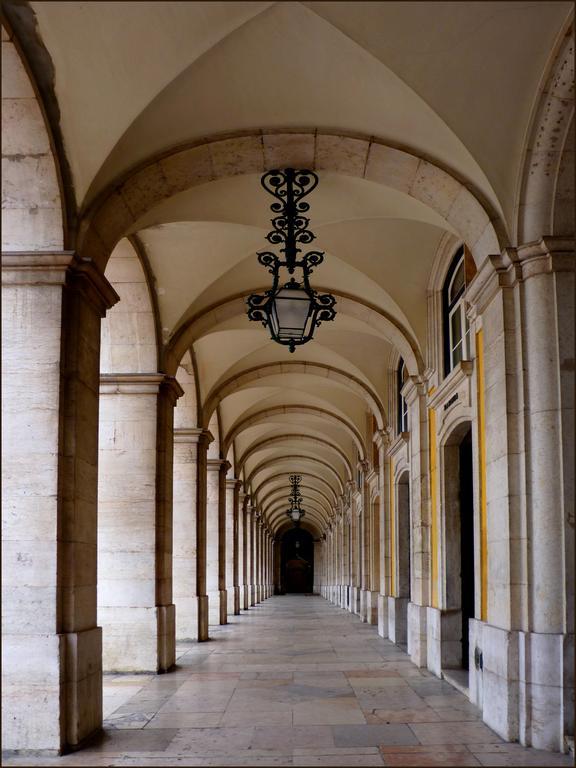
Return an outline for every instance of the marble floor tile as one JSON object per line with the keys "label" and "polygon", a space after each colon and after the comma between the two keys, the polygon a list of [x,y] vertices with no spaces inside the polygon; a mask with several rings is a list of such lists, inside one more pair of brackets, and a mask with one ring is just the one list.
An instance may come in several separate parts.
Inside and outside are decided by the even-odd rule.
{"label": "marble floor tile", "polygon": [[[407,708],[401,709],[374,709],[371,714],[372,717],[375,717],[376,721],[393,723],[394,722],[408,723],[429,722],[437,722],[441,719],[438,713],[430,707],[422,707],[424,708],[412,709]],[[368,714],[365,715],[368,719]]]}
{"label": "marble floor tile", "polygon": [[470,753],[453,753],[447,752],[443,749],[433,750],[415,753],[401,752],[387,752],[383,754],[384,764],[388,766],[406,766],[411,768],[415,768],[431,766],[480,766],[479,761]]}
{"label": "marble floor tile", "polygon": [[291,726],[293,722],[293,715],[291,707],[286,707],[281,710],[266,711],[264,714],[256,710],[243,708],[239,709],[227,709],[223,715],[219,725],[226,726],[252,725],[256,722],[260,722],[260,715],[263,721],[265,720],[267,726]]}
{"label": "marble floor tile", "polygon": [[222,714],[218,712],[172,712],[157,714],[147,722],[145,726],[147,729],[162,728],[198,728],[215,727],[219,726],[222,718]]}
{"label": "marble floor tile", "polygon": [[366,723],[362,710],[356,700],[351,698],[325,700],[314,702],[305,702],[295,705],[293,709],[293,725],[315,725],[362,724]]}
{"label": "marble floor tile", "polygon": [[281,750],[305,747],[334,747],[334,741],[332,729],[328,726],[307,726],[279,727],[257,726],[254,730],[254,738],[252,744],[253,749],[272,749]]}
{"label": "marble floor tile", "polygon": [[403,724],[394,724],[368,725],[344,725],[334,729],[334,742],[337,747],[359,747],[387,745],[418,745],[418,740],[408,726]]}
{"label": "marble floor tile", "polygon": [[415,734],[421,744],[426,745],[492,743],[496,740],[494,732],[482,722],[460,722],[456,723],[441,722],[437,723],[416,723],[409,726]]}
{"label": "marble floor tile", "polygon": [[77,753],[53,758],[6,755],[1,765],[12,766],[200,766],[357,766],[524,765],[571,766],[571,758],[505,743],[482,722],[481,712],[449,683],[412,664],[403,649],[377,636],[375,627],[317,597],[277,596],[234,617],[227,625],[211,627],[210,643],[177,642],[178,665],[168,675],[105,674],[103,688],[105,721],[103,734]]}
{"label": "marble floor tile", "polygon": [[215,753],[233,756],[240,750],[249,749],[254,736],[254,727],[246,726],[239,727],[197,728],[180,729],[165,749],[169,753],[206,755]]}
{"label": "marble floor tile", "polygon": [[346,767],[359,766],[380,766],[384,765],[381,756],[376,754],[366,755],[361,754],[357,755],[348,754],[346,755],[334,755],[294,756],[293,761],[293,766],[303,766],[307,767],[316,766],[342,766]]}

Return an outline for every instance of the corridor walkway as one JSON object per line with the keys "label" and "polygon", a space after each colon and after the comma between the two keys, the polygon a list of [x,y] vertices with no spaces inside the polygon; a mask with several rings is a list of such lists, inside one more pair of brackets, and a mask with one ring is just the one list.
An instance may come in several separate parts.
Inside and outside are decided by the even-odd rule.
{"label": "corridor walkway", "polygon": [[414,666],[401,649],[378,636],[375,628],[316,596],[276,596],[234,618],[230,625],[211,629],[211,642],[178,645],[177,671],[164,675],[110,675],[105,677],[104,696],[105,733],[83,751],[60,758],[11,757],[3,765],[177,766],[373,766],[572,765],[569,757],[506,744],[479,720],[477,710],[449,684]]}

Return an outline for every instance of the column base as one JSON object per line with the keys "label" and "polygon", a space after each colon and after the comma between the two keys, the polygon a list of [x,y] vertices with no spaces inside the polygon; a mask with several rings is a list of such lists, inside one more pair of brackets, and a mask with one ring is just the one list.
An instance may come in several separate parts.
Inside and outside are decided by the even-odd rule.
{"label": "column base", "polygon": [[409,601],[407,598],[392,597],[388,596],[388,636],[391,641],[396,644],[407,644],[407,609]]}
{"label": "column base", "polygon": [[443,669],[462,667],[461,625],[461,612],[456,610],[444,611],[436,608],[428,607],[426,623],[427,627],[427,668],[440,678]]}
{"label": "column base", "polygon": [[419,605],[409,602],[407,608],[407,651],[412,662],[421,669],[427,666],[427,607]]}
{"label": "column base", "polygon": [[176,639],[183,642],[190,641],[198,641],[198,596],[186,597],[180,597],[176,596]]}
{"label": "column base", "polygon": [[228,603],[227,590],[219,590],[219,622],[222,626],[228,623]]}
{"label": "column base", "polygon": [[366,622],[373,625],[378,625],[378,600],[379,592],[367,591],[365,596],[366,612]]}
{"label": "column base", "polygon": [[242,610],[248,610],[250,602],[250,597],[249,590],[248,586],[245,584],[240,586],[240,604]]}
{"label": "column base", "polygon": [[255,585],[249,585],[249,605],[251,606],[255,606],[256,604],[256,589]]}
{"label": "column base", "polygon": [[175,636],[176,613],[174,604],[168,604],[170,605],[156,606],[157,624],[158,651],[157,672],[166,672],[172,668],[175,664],[176,659]]}
{"label": "column base", "polygon": [[240,615],[241,607],[241,603],[240,586],[233,586],[233,611],[234,615]]}
{"label": "column base", "polygon": [[350,592],[350,603],[349,610],[353,613],[360,614],[360,597],[361,591],[357,586],[352,586]]}
{"label": "column base", "polygon": [[388,638],[388,596],[379,593],[377,597],[378,623],[378,635],[384,638]]}
{"label": "column base", "polygon": [[[566,736],[572,735],[574,712],[574,635],[532,633],[504,630],[475,620],[470,628],[470,690],[476,701],[481,694],[483,721],[506,740],[519,740],[521,744],[538,749],[566,752]],[[481,663],[476,663],[481,652]]]}
{"label": "column base", "polygon": [[227,615],[228,616],[234,615],[235,611],[235,600],[234,587],[230,586],[226,588],[227,599],[227,603],[226,607]]}
{"label": "column base", "polygon": [[2,746],[4,750],[40,751],[56,755],[79,744],[102,727],[102,631],[99,626],[82,632],[57,635],[4,635],[3,640],[3,700],[11,715],[2,720]]}
{"label": "column base", "polygon": [[208,619],[209,625],[221,625],[221,590],[212,590],[208,592]]}
{"label": "column base", "polygon": [[159,634],[159,617],[156,606],[142,607],[112,606],[98,606],[98,617],[104,627],[102,668],[107,672],[157,672],[159,668],[159,653],[160,649]]}
{"label": "column base", "polygon": [[197,595],[198,613],[198,641],[201,642],[209,640],[209,599],[207,595]]}

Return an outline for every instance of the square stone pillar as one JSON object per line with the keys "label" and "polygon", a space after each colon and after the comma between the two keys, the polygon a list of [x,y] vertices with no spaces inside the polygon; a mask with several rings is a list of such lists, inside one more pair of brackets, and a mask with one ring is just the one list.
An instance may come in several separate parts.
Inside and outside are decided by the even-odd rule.
{"label": "square stone pillar", "polygon": [[238,581],[239,550],[238,533],[239,528],[238,521],[239,490],[241,485],[240,481],[234,478],[226,479],[226,548],[225,571],[225,587],[227,594],[227,611],[229,615],[240,613],[240,593]]}
{"label": "square stone pillar", "polygon": [[246,510],[247,510],[247,527],[246,525],[247,534],[248,572],[247,570],[248,580],[249,605],[253,607],[256,603],[255,568],[255,547],[256,507],[248,503]]}
{"label": "square stone pillar", "polygon": [[539,241],[506,250],[485,260],[466,292],[478,348],[483,355],[483,375],[478,387],[484,403],[485,434],[491,436],[485,462],[485,518],[483,535],[486,552],[480,620],[474,623],[475,650],[482,654],[482,668],[474,671],[473,689],[477,698],[482,691],[483,720],[505,738],[541,749],[566,750],[565,737],[573,731],[574,707],[574,474],[574,239],[545,236]]}
{"label": "square stone pillar", "polygon": [[198,463],[198,447],[204,433],[201,428],[179,428],[174,431],[174,470],[173,515],[174,545],[173,562],[174,598],[176,606],[176,640],[198,640],[199,600],[197,578],[197,499]]}
{"label": "square stone pillar", "polygon": [[102,727],[102,698],[101,630],[96,624],[97,489],[100,320],[119,297],[93,263],[70,252],[2,254],[2,430],[3,452],[2,470],[3,658],[3,698],[10,715],[2,718],[2,747],[7,750],[44,750],[58,752],[78,744]]}
{"label": "square stone pillar", "polygon": [[248,582],[249,572],[249,522],[247,510],[249,502],[249,495],[240,491],[240,497],[239,518],[241,522],[240,540],[241,566],[239,577],[240,582],[241,598],[240,608],[244,610],[248,610],[250,603],[250,594]]}
{"label": "square stone pillar", "polygon": [[256,601],[260,603],[263,599],[262,570],[262,526],[261,513],[257,511],[255,519],[255,579]]}
{"label": "square stone pillar", "polygon": [[196,573],[198,620],[198,641],[205,641],[209,639],[209,601],[207,593],[207,464],[208,447],[213,438],[209,431],[205,430],[198,435],[197,462],[196,507],[196,541],[197,545],[196,558]]}
{"label": "square stone pillar", "polygon": [[225,476],[230,465],[226,460],[212,459],[207,459],[207,591],[209,602],[209,624],[227,624],[227,599],[225,587],[225,581],[226,537],[225,533],[226,517]]}
{"label": "square stone pillar", "polygon": [[[176,381],[161,374],[106,374],[100,378],[100,448],[98,546],[98,619],[104,627],[103,664],[106,671],[166,671],[175,663],[175,614],[172,599],[172,481],[173,409],[181,390]],[[127,624],[134,630],[127,632]]]}
{"label": "square stone pillar", "polygon": [[158,671],[168,671],[175,663],[175,607],[173,603],[172,575],[173,567],[173,481],[174,411],[177,399],[185,393],[174,377],[165,376],[160,384],[157,402],[157,411],[158,419],[156,452],[157,458],[156,485],[156,603],[158,654]]}

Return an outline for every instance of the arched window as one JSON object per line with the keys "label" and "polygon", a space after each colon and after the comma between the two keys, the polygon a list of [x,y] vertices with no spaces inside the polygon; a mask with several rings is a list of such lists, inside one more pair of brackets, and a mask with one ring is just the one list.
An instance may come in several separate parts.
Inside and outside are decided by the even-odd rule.
{"label": "arched window", "polygon": [[465,308],[463,299],[467,284],[476,272],[476,268],[471,255],[465,247],[461,246],[458,250],[449,268],[443,288],[443,322],[444,344],[444,374],[446,375],[462,360],[470,359],[470,327],[465,312]]}
{"label": "arched window", "polygon": [[405,398],[401,396],[401,391],[408,378],[408,372],[402,357],[400,359],[397,371],[397,405],[398,409],[397,414],[397,428],[398,434],[408,431],[408,407]]}

